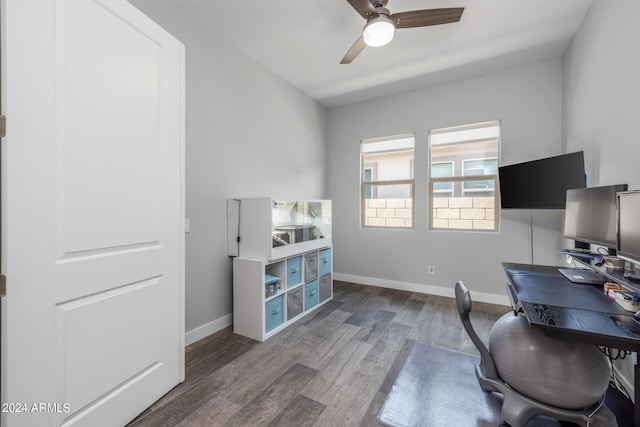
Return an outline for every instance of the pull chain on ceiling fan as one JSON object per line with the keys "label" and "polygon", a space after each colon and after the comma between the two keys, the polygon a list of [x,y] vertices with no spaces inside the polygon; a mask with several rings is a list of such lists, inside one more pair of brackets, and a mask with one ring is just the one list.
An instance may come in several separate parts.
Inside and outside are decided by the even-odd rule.
{"label": "pull chain on ceiling fan", "polygon": [[352,7],[367,21],[362,34],[348,51],[342,60],[340,64],[350,64],[367,46],[376,47],[386,45],[392,40],[396,29],[421,27],[459,22],[465,8],[445,8],[409,11],[392,14],[386,7],[388,0],[347,0]]}

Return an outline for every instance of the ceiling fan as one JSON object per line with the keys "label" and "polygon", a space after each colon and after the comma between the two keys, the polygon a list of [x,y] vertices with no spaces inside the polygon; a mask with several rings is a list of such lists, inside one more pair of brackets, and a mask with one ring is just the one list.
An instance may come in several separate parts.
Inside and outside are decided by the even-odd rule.
{"label": "ceiling fan", "polygon": [[420,27],[452,23],[460,21],[464,8],[442,8],[401,12],[392,14],[386,7],[388,0],[347,0],[352,7],[367,21],[362,34],[348,51],[342,60],[340,64],[349,64],[363,51],[366,46],[376,47],[385,45],[390,42],[393,37],[395,29]]}

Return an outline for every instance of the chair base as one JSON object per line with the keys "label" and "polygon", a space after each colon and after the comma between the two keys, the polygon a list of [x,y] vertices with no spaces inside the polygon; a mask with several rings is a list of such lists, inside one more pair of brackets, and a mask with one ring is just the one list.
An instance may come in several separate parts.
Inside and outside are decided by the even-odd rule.
{"label": "chair base", "polygon": [[513,427],[524,427],[532,417],[543,415],[563,421],[573,422],[585,427],[618,427],[616,417],[607,407],[604,403],[604,394],[598,403],[589,408],[582,410],[573,410],[555,407],[532,399],[516,391],[499,378],[487,378],[483,373],[481,365],[476,365],[476,376],[480,386],[485,392],[501,394],[503,399],[502,410],[502,421]]}

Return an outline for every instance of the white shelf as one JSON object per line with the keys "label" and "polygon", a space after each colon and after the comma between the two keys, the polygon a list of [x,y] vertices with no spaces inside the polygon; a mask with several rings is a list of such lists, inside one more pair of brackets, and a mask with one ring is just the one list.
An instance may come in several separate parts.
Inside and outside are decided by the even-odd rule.
{"label": "white shelf", "polygon": [[[272,261],[238,257],[233,259],[233,305],[234,333],[245,336],[259,341],[263,341],[324,304],[333,298],[332,271],[325,269],[323,277],[312,277],[305,282],[297,283],[291,287],[287,288],[287,260],[298,257],[311,256],[319,257],[321,252],[325,257],[332,257],[332,248],[328,246],[311,251],[298,253],[291,257]],[[326,283],[318,286],[317,304],[310,307],[304,308],[310,303],[306,299],[306,285],[314,281]],[[265,274],[281,278],[280,287],[276,295],[265,295]],[[302,262],[302,271],[296,273],[305,278],[304,262]],[[297,310],[291,313],[287,312],[289,304]],[[319,286],[324,286],[321,292]],[[300,313],[296,315],[298,308]]]}
{"label": "white shelf", "polygon": [[[227,234],[229,255],[235,257],[233,261],[233,306],[234,332],[256,340],[263,341],[333,298],[331,232],[331,200],[291,201],[277,200],[269,197],[255,198],[228,199],[227,209],[228,219]],[[279,284],[267,289],[266,281]]]}

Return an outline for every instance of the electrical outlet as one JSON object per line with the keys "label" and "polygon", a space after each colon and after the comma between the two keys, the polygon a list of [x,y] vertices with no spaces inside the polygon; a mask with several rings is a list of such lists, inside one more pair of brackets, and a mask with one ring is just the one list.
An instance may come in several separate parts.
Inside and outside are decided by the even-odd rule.
{"label": "electrical outlet", "polygon": [[428,265],[428,275],[432,275],[431,276],[435,275],[435,266],[433,265]]}

